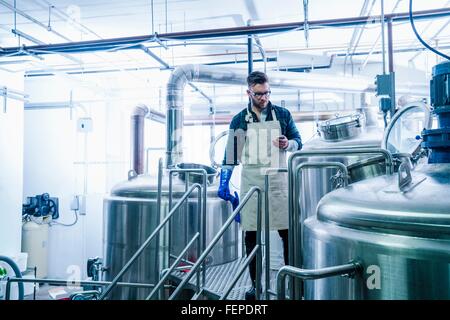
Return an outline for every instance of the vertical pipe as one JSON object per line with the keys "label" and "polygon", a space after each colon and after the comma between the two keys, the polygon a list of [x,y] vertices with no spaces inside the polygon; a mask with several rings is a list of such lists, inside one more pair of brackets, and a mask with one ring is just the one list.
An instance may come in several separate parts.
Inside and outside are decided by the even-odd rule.
{"label": "vertical pipe", "polygon": [[265,282],[265,296],[266,300],[269,300],[268,292],[270,285],[270,236],[268,231],[269,229],[269,192],[269,174],[266,170],[265,181],[265,206],[264,215],[265,221],[264,219],[265,227]]}
{"label": "vertical pipe", "polygon": [[388,37],[388,55],[389,73],[390,73],[394,72],[393,55],[393,46],[392,27],[392,19],[388,19],[387,27]]}
{"label": "vertical pipe", "polygon": [[[157,189],[158,187],[157,194],[157,225],[159,225],[161,220],[161,213],[162,193],[162,189],[163,167],[163,159],[159,157],[158,164],[158,174]],[[161,247],[160,234],[161,234],[159,231],[156,241],[157,254],[158,264],[165,258],[159,258],[160,256],[159,251]],[[168,260],[170,260],[170,247],[168,247],[168,256]],[[169,236],[170,238],[170,233]]]}
{"label": "vertical pipe", "polygon": [[[202,253],[206,248],[206,227],[207,223],[206,219],[207,209],[207,173],[205,170],[203,173],[203,182],[202,186],[203,198],[202,219],[202,230],[201,241],[202,245],[201,249]],[[206,260],[203,264],[202,273],[203,286],[206,286]]]}
{"label": "vertical pipe", "polygon": [[385,47],[385,25],[384,6],[384,0],[381,0],[381,29],[382,47],[382,56],[383,70],[383,74],[386,74]]}
{"label": "vertical pipe", "polygon": [[[252,35],[248,35],[247,38],[247,42],[248,60],[248,73],[250,74],[253,70],[253,37]],[[247,24],[249,26],[251,25],[251,21],[249,20]]]}
{"label": "vertical pipe", "polygon": [[139,105],[135,107],[132,113],[131,118],[130,128],[131,132],[131,168],[138,174],[144,174],[144,162],[145,155],[144,148],[144,125],[145,117],[149,112],[148,108],[144,105]]}
{"label": "vertical pipe", "polygon": [[168,0],[165,0],[165,33],[168,33]]}
{"label": "vertical pipe", "polygon": [[152,34],[154,34],[154,2],[155,1],[151,0],[151,22]]}
{"label": "vertical pipe", "polygon": [[259,190],[257,194],[257,244],[258,250],[256,256],[256,283],[255,287],[256,291],[256,300],[260,300],[261,284],[261,277],[262,269],[261,271],[262,263],[262,246],[261,242],[262,210],[262,194],[260,190]]}

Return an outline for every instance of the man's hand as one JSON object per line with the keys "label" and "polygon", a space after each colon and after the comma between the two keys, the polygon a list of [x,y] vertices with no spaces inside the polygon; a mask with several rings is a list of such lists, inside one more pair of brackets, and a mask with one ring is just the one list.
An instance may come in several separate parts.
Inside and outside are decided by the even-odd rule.
{"label": "man's hand", "polygon": [[281,149],[286,149],[288,147],[289,143],[288,139],[284,136],[283,135],[277,138],[278,139],[273,140],[273,144],[277,147]]}

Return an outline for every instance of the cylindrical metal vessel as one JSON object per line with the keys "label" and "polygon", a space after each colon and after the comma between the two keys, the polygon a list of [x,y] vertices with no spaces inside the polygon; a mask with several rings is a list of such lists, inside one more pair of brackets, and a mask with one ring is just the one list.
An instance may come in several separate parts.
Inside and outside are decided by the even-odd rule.
{"label": "cylindrical metal vessel", "polygon": [[356,279],[337,277],[305,282],[305,299],[450,299],[450,197],[450,164],[425,164],[417,168],[412,174],[412,183],[405,189],[400,189],[398,175],[384,176],[357,182],[346,188],[334,191],[324,196],[318,206],[316,215],[305,220],[303,261],[305,268],[322,268],[346,263],[354,258],[363,262],[365,272]]}
{"label": "cylindrical metal vessel", "polygon": [[[106,272],[106,280],[112,280],[115,276],[169,212],[169,182],[168,175],[163,177],[162,186],[161,217],[157,217],[157,178],[147,175],[140,175],[130,180],[120,183],[113,188],[110,195],[104,201],[104,252]],[[161,233],[159,244],[155,240],[151,243],[143,254],[123,277],[122,281],[145,283],[157,283],[160,271],[168,267],[166,263],[170,236],[170,254],[178,255],[197,231],[198,221],[198,211],[197,192],[194,191],[189,198],[186,212],[186,205],[182,206],[171,220],[170,231],[168,227]],[[232,212],[231,205],[217,197],[217,183],[208,186],[207,197],[206,224],[206,246],[225,222]],[[207,260],[207,265],[217,265],[235,260],[238,256],[238,225],[234,224],[228,229]],[[122,287],[114,290],[111,296],[114,299],[143,299],[150,293],[149,289],[133,289]],[[172,207],[176,204],[185,192],[185,183],[174,175],[173,180]],[[197,243],[188,253],[189,261],[195,261],[197,257]]]}
{"label": "cylindrical metal vessel", "polygon": [[28,221],[23,223],[22,230],[22,252],[28,252],[27,268],[36,268],[36,277],[41,278],[46,278],[48,274],[48,246],[49,226],[47,222],[39,224],[33,221]]}
{"label": "cylindrical metal vessel", "polygon": [[[377,125],[376,118],[376,109],[369,108],[364,109],[369,115],[356,114],[322,122],[318,126],[320,136],[309,141],[303,146],[303,150],[312,151],[325,151],[331,149],[339,149],[346,150],[354,148],[380,148],[383,134],[383,129]],[[334,189],[332,181],[333,177],[337,174],[337,169],[312,169],[304,171],[302,175],[302,190],[299,202],[304,217],[308,217],[315,214],[317,205],[320,199],[326,194]],[[293,169],[299,164],[306,161],[323,162],[338,162],[349,165],[358,161],[374,156],[356,155],[339,157],[333,156],[328,156],[301,158],[295,159]],[[370,118],[373,122],[365,122],[365,118]]]}

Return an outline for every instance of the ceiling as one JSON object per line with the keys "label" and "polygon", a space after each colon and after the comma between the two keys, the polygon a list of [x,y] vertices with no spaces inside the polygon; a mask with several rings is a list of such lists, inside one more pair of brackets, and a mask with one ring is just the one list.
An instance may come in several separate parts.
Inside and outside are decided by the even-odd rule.
{"label": "ceiling", "polygon": [[[0,0],[0,47],[16,47],[24,45],[47,44],[114,38],[197,30],[245,26],[249,20],[255,25],[303,21],[306,17],[302,0],[282,0],[274,7],[274,0],[150,0],[112,1],[62,0],[21,0],[15,2],[18,12],[14,14],[14,0]],[[284,52],[314,55],[345,54],[352,43],[355,53],[363,53],[354,59],[373,61],[381,61],[381,54],[367,55],[370,50],[379,51],[381,44],[379,23],[365,27],[358,42],[356,37],[363,27],[329,28],[308,31],[306,42],[306,33],[302,31],[260,35],[259,40],[268,57],[278,56]],[[246,63],[246,36],[231,38],[166,42],[170,47],[165,49],[154,43],[144,44],[171,66],[186,63]],[[33,59],[25,66],[7,61],[18,61],[20,57],[0,58],[4,68],[12,70],[39,70],[48,67],[56,68],[101,67],[107,68],[113,65],[123,68],[142,67],[160,67],[159,63],[140,50],[127,50],[118,52],[104,52],[46,56],[44,60]],[[381,14],[380,0],[345,0],[337,1],[315,0],[308,3],[308,21]],[[448,17],[432,21],[417,21],[417,27],[428,41],[439,31],[434,40],[438,39],[440,45],[450,45],[450,27],[441,29],[448,21]],[[393,36],[395,49],[422,47],[415,38],[407,22],[395,24]],[[449,0],[421,1],[415,0],[413,10],[424,10],[450,6]],[[385,13],[408,11],[408,0],[384,0]],[[418,53],[400,53],[398,63],[408,61]],[[255,47],[255,59],[262,58]]]}
{"label": "ceiling", "polygon": [[[210,0],[100,0],[96,1],[78,0],[0,0],[0,55],[3,48],[74,42],[170,33],[177,32],[246,26],[248,24],[263,25],[305,21],[304,0],[230,0],[226,1]],[[225,38],[179,41],[164,41],[166,49],[156,42],[142,42],[153,57],[143,50],[116,50],[63,54],[45,54],[35,51],[22,55],[0,56],[0,69],[10,72],[27,72],[29,84],[39,83],[39,76],[50,74],[60,76],[63,81],[78,81],[78,86],[93,88],[97,96],[100,88],[104,88],[104,96],[110,98],[112,92],[120,91],[124,99],[136,98],[161,107],[161,96],[170,72],[159,72],[163,65],[171,67],[188,63],[217,64],[243,68],[247,68],[247,36],[238,36]],[[273,69],[296,71],[313,68],[313,72],[331,74],[353,74],[354,70],[373,80],[373,74],[380,73],[381,51],[381,24],[376,23],[363,26],[351,26],[335,28],[325,27],[304,32],[303,30],[259,35],[254,41],[255,70],[264,68],[261,53],[256,45],[260,44],[269,60],[266,65],[268,70]],[[397,71],[408,70],[402,80],[420,83],[429,82],[421,74],[408,71],[428,72],[437,61],[436,55],[427,51],[396,52],[407,50],[424,49],[413,33],[408,21],[393,24],[394,61]],[[308,2],[307,21],[379,15],[381,10],[381,0],[312,0]],[[215,102],[217,111],[231,110],[234,104],[238,109],[245,101],[245,90],[241,87],[230,87],[207,84],[195,84],[198,88]],[[437,43],[442,51],[449,53],[450,41],[450,19],[446,17],[428,21],[417,21],[416,26],[424,39],[435,47]],[[347,105],[344,96],[329,92],[317,93],[312,90],[303,90],[300,99],[313,108],[335,109]],[[300,94],[298,90],[277,91],[273,98],[275,102],[295,106],[299,104]],[[205,98],[194,88],[185,93],[193,113],[195,109],[207,112]],[[384,0],[384,13],[399,13],[408,11],[408,0]],[[450,0],[419,1],[414,0],[415,11],[450,7]],[[32,102],[48,101],[48,87],[41,99],[36,91],[31,97]],[[15,1],[17,13],[13,14]],[[353,52],[355,56],[345,56]],[[96,75],[95,80],[88,75]],[[322,106],[318,106],[317,101],[321,101]],[[120,79],[115,72],[120,72]]]}

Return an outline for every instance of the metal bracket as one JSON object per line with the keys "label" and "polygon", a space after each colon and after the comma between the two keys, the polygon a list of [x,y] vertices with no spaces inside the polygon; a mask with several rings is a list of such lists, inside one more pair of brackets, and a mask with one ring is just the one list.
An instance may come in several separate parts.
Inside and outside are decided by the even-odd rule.
{"label": "metal bracket", "polygon": [[168,46],[161,41],[158,36],[158,34],[159,33],[155,32],[150,41],[152,42],[156,42],[161,46],[167,50],[168,50]]}
{"label": "metal bracket", "polygon": [[128,179],[129,181],[138,177],[138,175],[135,170],[129,170],[128,173]]}
{"label": "metal bracket", "polygon": [[413,190],[415,187],[421,183],[426,180],[426,177],[414,182],[413,181],[411,173],[411,169],[408,163],[406,162],[402,162],[399,167],[398,172],[398,190],[394,190],[390,189],[388,190],[384,190],[385,193],[400,193],[404,194],[409,192]]}
{"label": "metal bracket", "polygon": [[411,184],[412,180],[411,172],[410,169],[409,165],[405,162],[402,162],[399,167],[398,172],[398,185],[399,189],[403,191],[407,186]]}
{"label": "metal bracket", "polygon": [[330,177],[330,180],[333,190],[344,187],[346,186],[346,182],[348,178],[345,173],[340,170],[338,170],[336,174],[334,176]]}

